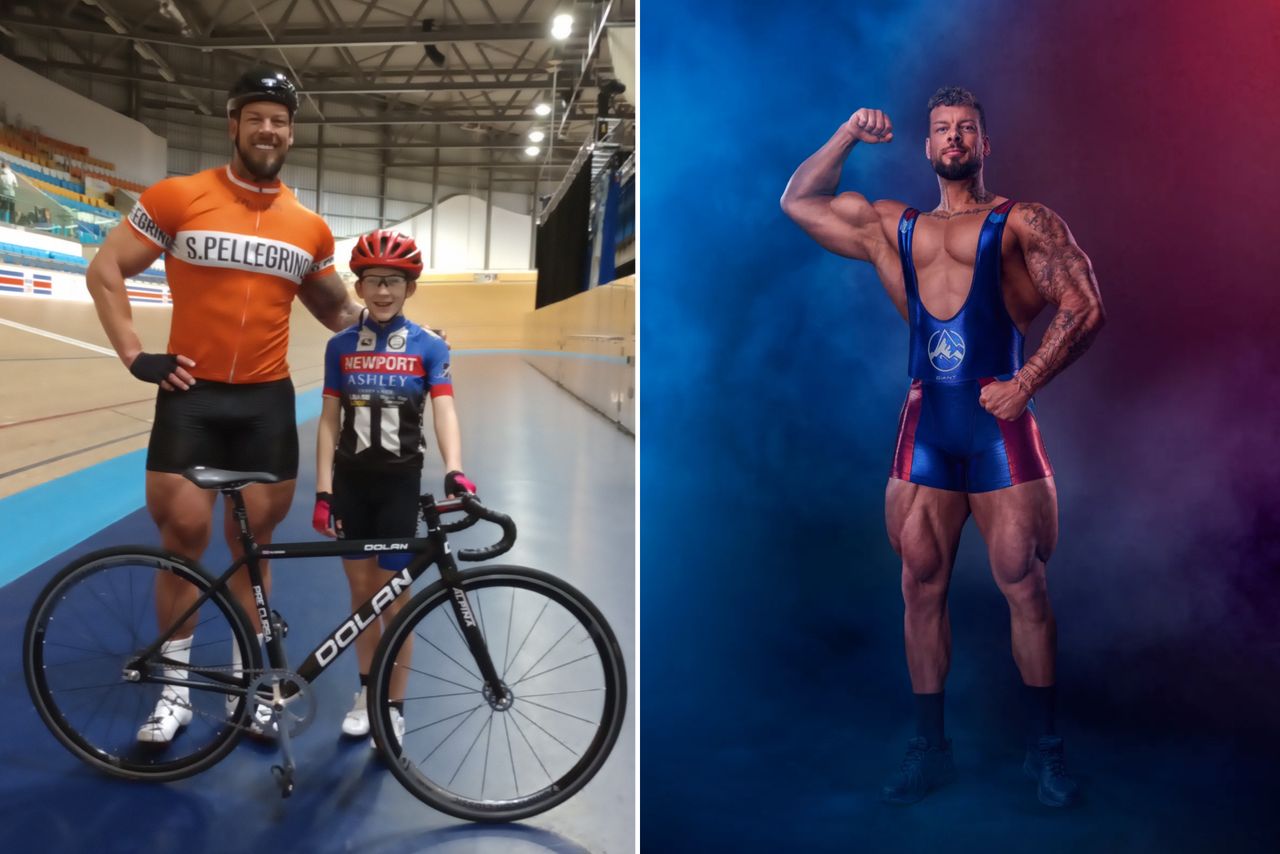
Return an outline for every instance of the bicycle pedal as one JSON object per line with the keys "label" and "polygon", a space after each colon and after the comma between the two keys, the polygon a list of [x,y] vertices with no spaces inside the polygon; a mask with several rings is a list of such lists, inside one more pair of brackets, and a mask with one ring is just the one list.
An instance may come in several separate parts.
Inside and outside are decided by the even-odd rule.
{"label": "bicycle pedal", "polygon": [[287,798],[292,794],[294,787],[294,782],[290,773],[280,765],[272,765],[271,770],[273,775],[276,779],[277,784],[280,789],[282,798]]}

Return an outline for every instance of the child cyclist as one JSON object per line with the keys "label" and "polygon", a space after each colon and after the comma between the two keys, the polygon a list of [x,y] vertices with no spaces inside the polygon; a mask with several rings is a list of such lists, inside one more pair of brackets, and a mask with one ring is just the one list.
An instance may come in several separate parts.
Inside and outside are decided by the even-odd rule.
{"label": "child cyclist", "polygon": [[[447,497],[477,489],[461,470],[461,440],[452,394],[448,347],[442,338],[403,316],[404,301],[414,293],[422,265],[420,252],[410,237],[380,229],[360,238],[353,249],[349,265],[357,278],[356,294],[368,307],[360,323],[334,335],[326,347],[323,402],[317,437],[317,495],[312,524],[323,535],[355,540],[411,537],[416,534],[424,442],[422,425],[425,405],[429,396],[438,448],[447,473],[444,486]],[[367,678],[378,641],[409,595],[398,597],[356,640],[361,687],[342,725],[343,734],[358,738],[368,734]],[[400,571],[410,562],[408,554],[386,554],[375,557],[343,557],[354,611],[387,582],[384,570]],[[390,685],[392,720],[397,737],[404,733],[403,702],[411,644],[406,641]]]}

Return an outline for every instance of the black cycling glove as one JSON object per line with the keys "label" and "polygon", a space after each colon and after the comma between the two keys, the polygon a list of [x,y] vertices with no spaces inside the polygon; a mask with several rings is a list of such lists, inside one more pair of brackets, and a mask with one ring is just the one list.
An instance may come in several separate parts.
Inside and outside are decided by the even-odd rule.
{"label": "black cycling glove", "polygon": [[163,381],[178,368],[178,359],[176,355],[170,354],[156,354],[141,352],[136,357],[129,367],[130,374],[143,381],[158,384]]}

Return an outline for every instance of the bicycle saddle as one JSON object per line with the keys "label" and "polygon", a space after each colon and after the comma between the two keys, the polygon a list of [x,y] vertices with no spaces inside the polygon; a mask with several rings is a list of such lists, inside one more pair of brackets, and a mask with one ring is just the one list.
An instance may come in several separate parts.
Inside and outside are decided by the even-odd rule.
{"label": "bicycle saddle", "polygon": [[197,485],[205,489],[240,489],[251,483],[276,483],[280,480],[276,475],[264,472],[246,472],[226,470],[201,466],[194,466],[183,472],[184,476]]}

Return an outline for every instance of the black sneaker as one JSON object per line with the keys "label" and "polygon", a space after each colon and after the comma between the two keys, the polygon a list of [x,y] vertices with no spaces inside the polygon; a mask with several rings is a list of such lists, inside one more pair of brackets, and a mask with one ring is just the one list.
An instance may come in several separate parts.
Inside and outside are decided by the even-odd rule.
{"label": "black sneaker", "polygon": [[1025,774],[1030,778],[1038,782],[1038,799],[1043,804],[1056,807],[1069,806],[1077,800],[1079,792],[1077,782],[1065,772],[1063,741],[1059,736],[1041,736],[1035,746],[1028,748],[1023,767]]}
{"label": "black sneaker", "polygon": [[941,747],[931,748],[926,738],[918,736],[909,740],[906,755],[897,774],[882,789],[882,798],[886,803],[906,805],[918,802],[935,789],[955,780],[956,774],[951,751],[951,742],[948,738]]}

